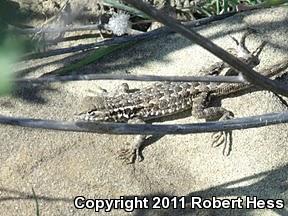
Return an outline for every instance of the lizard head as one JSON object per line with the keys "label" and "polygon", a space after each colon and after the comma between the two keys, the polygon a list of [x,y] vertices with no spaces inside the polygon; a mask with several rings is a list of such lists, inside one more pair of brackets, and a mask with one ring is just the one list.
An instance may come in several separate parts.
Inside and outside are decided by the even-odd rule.
{"label": "lizard head", "polygon": [[97,96],[89,96],[85,97],[81,103],[80,102],[79,108],[75,114],[74,114],[76,119],[78,120],[93,121],[97,121],[99,117],[99,121],[100,120],[102,119],[101,114],[102,112],[99,110],[103,109],[104,105],[104,101],[103,97]]}

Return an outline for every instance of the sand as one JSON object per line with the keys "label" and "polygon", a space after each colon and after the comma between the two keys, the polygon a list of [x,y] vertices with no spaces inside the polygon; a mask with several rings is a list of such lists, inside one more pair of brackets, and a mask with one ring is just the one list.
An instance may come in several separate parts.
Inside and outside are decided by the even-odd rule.
{"label": "sand", "polygon": [[[254,129],[233,131],[233,146],[231,154],[227,157],[222,155],[222,147],[211,148],[211,134],[167,135],[158,139],[143,150],[144,160],[134,165],[127,165],[116,159],[117,151],[127,143],[133,141],[133,136],[78,133],[35,129],[0,125],[0,215],[36,215],[35,204],[32,192],[33,187],[38,198],[41,215],[95,215],[94,209],[78,210],[73,206],[73,200],[77,195],[92,199],[101,199],[138,196],[152,198],[156,196],[183,196],[187,198],[186,209],[138,209],[132,212],[117,210],[107,213],[101,210],[97,215],[287,215],[288,207],[280,209],[190,209],[189,204],[191,196],[226,198],[232,199],[238,197],[255,196],[259,199],[283,199],[287,205],[288,201],[287,182],[288,170],[287,166],[288,158],[287,144],[288,138],[287,123]],[[144,42],[125,50],[106,57],[99,62],[86,67],[79,72],[90,72],[121,73],[167,75],[198,75],[200,69],[217,61],[216,57],[177,34],[173,34],[159,39]],[[101,87],[113,92],[122,81],[82,81],[76,82],[55,83],[48,85],[24,86],[13,96],[0,98],[0,109],[2,115],[62,120],[73,120],[73,114],[77,111],[84,96]],[[249,36],[247,45],[250,50],[254,49],[265,39],[268,43],[260,56],[261,64],[257,69],[265,68],[287,58],[288,41],[287,37],[288,11],[284,8],[275,8],[243,13],[233,17],[198,28],[198,32],[208,37],[223,48],[227,49],[235,46],[229,35],[239,38],[248,27],[252,27],[259,32]],[[222,100],[222,106],[234,112],[236,117],[241,117],[288,110],[285,103],[288,98],[279,97],[269,91],[257,91]],[[53,62],[47,66],[38,68],[33,75],[40,75],[51,71],[68,62],[53,63],[54,57],[46,60]],[[189,116],[164,123],[181,123],[204,122],[193,117]],[[129,86],[140,88],[148,83],[129,82]],[[34,62],[30,61],[25,64],[29,66],[39,64],[39,60]]]}

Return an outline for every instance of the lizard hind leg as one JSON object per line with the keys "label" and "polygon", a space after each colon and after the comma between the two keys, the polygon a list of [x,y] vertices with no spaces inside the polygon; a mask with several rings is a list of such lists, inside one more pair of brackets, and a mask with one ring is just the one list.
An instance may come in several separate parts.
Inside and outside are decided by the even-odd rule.
{"label": "lizard hind leg", "polygon": [[[133,143],[125,143],[130,147],[120,149],[118,156],[119,159],[128,164],[134,163],[137,159],[140,163],[143,159],[143,157],[140,150],[146,138],[146,135],[136,135],[134,139]],[[145,124],[145,122],[141,119],[137,118],[135,118],[128,121],[129,124]]]}
{"label": "lizard hind leg", "polygon": [[[219,121],[226,120],[230,119],[234,117],[233,112],[229,111],[222,107],[208,107],[207,109],[205,102],[207,99],[208,94],[203,92],[202,94],[198,95],[198,97],[194,99],[193,105],[192,108],[192,115],[197,118],[202,119],[210,120],[214,119],[218,119]],[[230,154],[232,141],[231,137],[232,133],[231,131],[218,131],[220,132],[213,133],[212,136],[213,140],[212,145],[213,147],[217,147],[223,144],[224,144],[223,151],[223,155],[227,156]]]}
{"label": "lizard hind leg", "polygon": [[[212,143],[212,147],[217,147],[221,145],[225,145],[223,147],[223,155],[227,156],[230,154],[232,145],[232,131],[218,131],[220,132],[216,132],[212,133],[212,139],[213,139]],[[229,111],[226,110],[226,111],[223,115],[219,120],[220,121],[224,120],[228,120],[234,117],[233,113]]]}
{"label": "lizard hind leg", "polygon": [[[232,139],[232,131],[218,131],[220,132],[216,132],[212,133],[212,139],[213,139],[212,143],[212,147],[217,147],[221,145],[223,145],[223,155],[227,156],[229,155],[231,151]],[[218,118],[218,116],[222,116],[219,119],[219,121],[223,121],[228,120],[234,117],[232,112],[229,111],[221,107],[210,107],[202,110],[201,115],[196,117],[206,118],[204,119]]]}

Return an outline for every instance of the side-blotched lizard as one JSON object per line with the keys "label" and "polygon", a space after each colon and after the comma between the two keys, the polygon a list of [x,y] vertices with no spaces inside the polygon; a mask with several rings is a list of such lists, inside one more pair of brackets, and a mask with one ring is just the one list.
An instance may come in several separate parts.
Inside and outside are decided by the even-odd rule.
{"label": "side-blotched lizard", "polygon": [[[221,98],[230,94],[246,88],[252,85],[247,84],[229,84],[223,83],[219,84],[211,83],[189,82],[162,82],[147,87],[138,91],[130,92],[127,84],[123,85],[125,90],[121,93],[113,96],[109,96],[105,95],[91,98],[85,98],[88,103],[88,107],[82,112],[78,116],[81,120],[88,121],[123,122],[134,123],[146,123],[162,117],[179,113],[188,110],[192,110],[192,115],[197,118],[226,120],[233,117],[233,113],[222,107],[209,107],[211,100],[216,97]],[[239,42],[233,38],[236,42],[238,46],[236,52],[237,57],[247,63],[253,68],[260,63],[258,57],[264,45],[264,42],[251,54],[245,46],[245,39],[249,33],[245,33]],[[120,154],[120,158],[132,162],[137,158],[143,160],[139,150],[146,137],[145,135],[137,135],[134,145],[131,145],[131,148],[122,150]],[[205,73],[209,75],[217,75],[225,72],[225,75],[236,74],[236,71],[231,68],[224,62],[219,62],[206,69]],[[222,131],[213,134],[214,146],[218,146],[224,143],[224,148],[223,153],[228,154],[230,150],[229,135],[231,135],[231,131]],[[288,66],[288,60],[262,71],[261,74],[270,77],[284,71]]]}

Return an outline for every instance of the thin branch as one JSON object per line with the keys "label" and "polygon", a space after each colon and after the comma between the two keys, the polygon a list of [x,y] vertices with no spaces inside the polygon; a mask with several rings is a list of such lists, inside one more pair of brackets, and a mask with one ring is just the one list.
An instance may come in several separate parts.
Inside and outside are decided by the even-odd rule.
{"label": "thin branch", "polygon": [[124,0],[124,1],[142,11],[150,16],[156,20],[164,24],[197,44],[209,51],[222,60],[227,63],[238,71],[242,72],[246,79],[253,84],[272,91],[273,92],[286,96],[288,96],[288,89],[287,85],[284,85],[278,81],[273,81],[259,74],[255,71],[248,65],[241,61],[237,58],[218,46],[208,39],[202,36],[194,30],[190,29],[183,25],[179,22],[166,14],[164,14],[156,9],[140,0]]}
{"label": "thin branch", "polygon": [[74,122],[50,120],[9,117],[0,115],[0,124],[36,128],[58,130],[64,131],[85,132],[107,134],[144,134],[148,135],[163,134],[179,134],[202,133],[209,132],[226,131],[238,129],[244,129],[262,127],[282,123],[288,123],[288,112],[283,112],[281,113],[272,113],[268,114],[235,119],[223,121],[213,121],[204,123],[184,124],[176,124],[172,125],[164,124],[159,125],[145,124],[136,124],[116,123],[88,122],[80,121]]}
{"label": "thin branch", "polygon": [[[162,81],[185,82],[212,82],[235,83],[242,83],[242,85],[237,84],[225,87],[226,91],[230,87],[229,93],[233,88],[236,91],[243,88],[243,85],[251,86],[251,84],[247,85],[247,81],[241,75],[235,76],[220,76],[222,75],[216,76],[167,76],[145,75],[141,75],[119,74],[90,74],[84,75],[74,74],[76,75],[56,76],[51,76],[36,78],[19,78],[12,81],[17,82],[31,82],[35,83],[50,82],[48,83],[55,82],[71,81],[90,80],[119,80],[142,81]],[[267,77],[279,76],[284,74],[286,69],[288,68],[288,60],[283,60],[285,61],[280,62],[262,70],[261,70],[260,74],[261,74]]]}
{"label": "thin branch", "polygon": [[[174,33],[174,31],[169,28],[165,27],[161,27],[161,28],[148,32],[136,35],[130,35],[126,36],[116,37],[99,42],[81,45],[79,45],[72,47],[56,49],[41,53],[32,53],[24,55],[21,59],[24,60],[37,58],[41,58],[68,53],[82,51],[87,51],[95,49],[102,46],[108,46],[117,45],[129,42],[138,41],[140,41],[146,39],[150,39],[159,37],[166,34]],[[234,12],[233,12],[225,14],[209,17],[189,22],[187,22],[184,24],[190,27],[195,27],[203,25],[226,18],[235,14]]]}
{"label": "thin branch", "polygon": [[107,74],[90,74],[86,75],[78,75],[56,76],[52,76],[36,78],[31,78],[17,79],[13,81],[18,82],[31,82],[35,83],[50,82],[75,81],[84,80],[119,80],[142,81],[162,81],[185,82],[214,82],[237,83],[246,83],[242,76],[167,76],[145,75],[139,75]]}
{"label": "thin branch", "polygon": [[41,31],[41,33],[57,33],[62,32],[60,33],[67,32],[81,31],[92,30],[99,30],[99,29],[101,25],[99,24],[92,24],[90,25],[78,26],[74,26],[56,27],[52,27],[34,28],[21,28],[11,25],[9,25],[9,30],[13,31],[17,33],[24,34],[33,34],[37,33]]}

